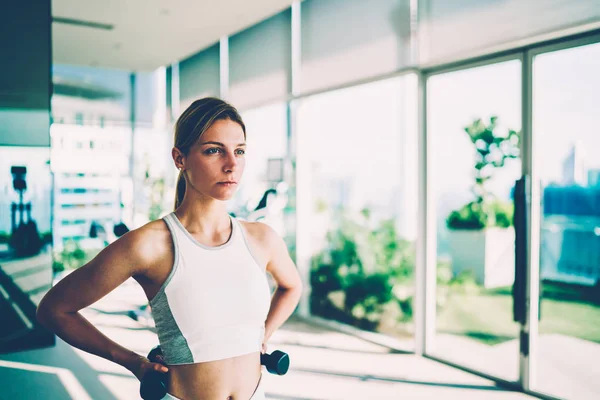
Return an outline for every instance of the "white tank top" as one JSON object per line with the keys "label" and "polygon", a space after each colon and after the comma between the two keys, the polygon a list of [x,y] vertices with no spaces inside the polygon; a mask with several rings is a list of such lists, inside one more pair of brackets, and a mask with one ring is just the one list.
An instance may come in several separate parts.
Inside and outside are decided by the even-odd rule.
{"label": "white tank top", "polygon": [[171,233],[174,244],[174,263],[171,273],[150,303],[160,344],[167,364],[190,364],[224,359],[260,351],[264,335],[264,325],[270,306],[271,293],[264,268],[253,255],[240,222],[231,217],[232,232],[228,241],[223,245],[212,247],[201,244],[186,230],[173,212],[163,218]]}

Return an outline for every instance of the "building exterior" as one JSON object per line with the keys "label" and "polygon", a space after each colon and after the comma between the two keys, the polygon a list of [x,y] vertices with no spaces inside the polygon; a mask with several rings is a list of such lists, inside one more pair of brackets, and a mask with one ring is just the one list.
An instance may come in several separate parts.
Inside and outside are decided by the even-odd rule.
{"label": "building exterior", "polygon": [[575,142],[572,146],[569,154],[563,162],[563,184],[568,185],[578,184],[579,185],[586,185],[588,177],[585,158],[586,158],[585,150],[581,142]]}
{"label": "building exterior", "polygon": [[542,243],[540,254],[541,272],[542,279],[587,285],[595,285],[600,279],[600,212],[600,188],[585,186],[550,186],[544,189],[543,210],[544,214],[541,239]]}

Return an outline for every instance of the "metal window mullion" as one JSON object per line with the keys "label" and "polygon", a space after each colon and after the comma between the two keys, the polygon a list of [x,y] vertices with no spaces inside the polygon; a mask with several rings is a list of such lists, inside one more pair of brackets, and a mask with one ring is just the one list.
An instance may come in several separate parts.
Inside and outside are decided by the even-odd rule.
{"label": "metal window mullion", "polygon": [[291,20],[290,27],[291,30],[290,35],[291,40],[290,49],[290,67],[288,71],[287,92],[288,133],[288,154],[291,159],[295,159],[295,141],[296,135],[294,135],[295,126],[295,113],[293,108],[292,101],[299,91],[300,60],[301,54],[301,43],[300,8],[301,6],[299,1],[292,3],[290,16]]}
{"label": "metal window mullion", "polygon": [[300,91],[301,43],[301,1],[295,1],[291,7],[291,40],[291,79],[289,85],[291,98],[288,103],[291,144],[290,148],[295,162],[296,226],[296,262],[303,284],[303,291],[298,310],[299,314],[304,317],[310,316],[310,226],[310,167],[307,158],[307,154],[304,150],[306,138],[302,138],[298,136],[297,102],[292,99]]}
{"label": "metal window mullion", "polygon": [[535,379],[537,375],[539,318],[540,268],[540,254],[541,214],[541,183],[535,155],[536,145],[536,140],[533,129],[533,55],[526,51],[522,66],[522,119],[523,155],[523,174],[529,176],[531,184],[529,199],[527,206],[530,219],[527,230],[528,244],[527,248],[528,262],[526,297],[527,308],[526,313],[526,321],[523,329],[524,335],[520,338],[522,342],[520,354],[520,369],[519,380],[524,390],[529,391],[535,386]]}
{"label": "metal window mullion", "polygon": [[418,200],[418,226],[415,283],[415,353],[419,355],[429,354],[434,346],[436,313],[435,303],[436,289],[436,232],[434,199],[432,195],[433,180],[429,169],[430,151],[427,128],[427,75],[418,74],[418,149],[419,154],[418,169],[419,179]]}
{"label": "metal window mullion", "polygon": [[301,58],[301,1],[295,1],[291,7],[291,62],[291,69],[290,92],[292,96],[297,96],[300,91],[300,80]]}
{"label": "metal window mullion", "polygon": [[172,116],[172,120],[176,120],[179,116],[180,112],[180,81],[179,64],[178,62],[171,65],[171,88],[170,86],[171,93],[171,102]]}
{"label": "metal window mullion", "polygon": [[137,100],[136,93],[136,89],[137,85],[135,72],[130,72],[130,90],[131,94],[130,103],[130,138],[129,161],[129,177],[131,180],[132,200],[131,205],[131,219],[129,222],[132,227],[135,219],[136,205],[136,195],[135,162],[135,138],[137,118],[136,113]]}
{"label": "metal window mullion", "polygon": [[228,36],[225,36],[220,39],[219,46],[219,58],[220,80],[220,97],[223,99],[227,99],[229,95],[229,55]]}

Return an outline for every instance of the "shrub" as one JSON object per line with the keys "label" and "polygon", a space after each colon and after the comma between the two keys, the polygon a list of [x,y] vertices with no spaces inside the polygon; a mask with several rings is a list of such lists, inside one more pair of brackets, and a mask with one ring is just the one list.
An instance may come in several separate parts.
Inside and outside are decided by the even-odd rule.
{"label": "shrub", "polygon": [[345,322],[364,329],[375,330],[386,312],[392,309],[396,310],[398,322],[412,320],[413,273],[415,262],[414,247],[412,243],[399,237],[393,220],[383,220],[372,229],[369,210],[363,210],[360,217],[355,220],[342,213],[338,227],[327,234],[328,247],[313,258],[311,276],[311,311],[315,314]]}
{"label": "shrub", "polygon": [[504,167],[507,160],[519,158],[520,132],[510,129],[504,134],[499,133],[497,127],[497,117],[491,117],[487,125],[481,119],[477,119],[464,129],[472,143],[475,151],[475,158],[473,173],[474,179],[472,190],[475,200],[450,213],[446,221],[448,228],[453,229],[466,229],[479,230],[489,226],[508,227],[512,225],[512,204],[499,201],[487,188],[487,184],[493,177],[495,171]]}
{"label": "shrub", "polygon": [[512,227],[513,219],[514,207],[512,203],[496,199],[488,200],[485,204],[474,202],[468,203],[458,210],[451,212],[446,221],[447,227],[454,230],[465,229],[476,230],[494,226],[504,228]]}

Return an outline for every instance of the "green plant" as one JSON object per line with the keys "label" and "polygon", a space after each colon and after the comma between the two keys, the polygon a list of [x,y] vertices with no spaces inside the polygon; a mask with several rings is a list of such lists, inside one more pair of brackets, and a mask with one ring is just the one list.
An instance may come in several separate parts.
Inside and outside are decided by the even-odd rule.
{"label": "green plant", "polygon": [[458,209],[451,212],[446,221],[448,228],[453,229],[470,229],[477,230],[490,226],[509,227],[512,223],[512,204],[498,200],[487,188],[487,184],[493,177],[496,170],[504,167],[507,160],[519,158],[520,132],[510,129],[503,135],[498,132],[497,117],[493,116],[487,125],[479,118],[464,129],[475,148],[474,183],[471,189],[475,199]]}
{"label": "green plant", "polygon": [[55,254],[53,262],[53,270],[56,272],[62,271],[66,269],[76,269],[84,265],[88,257],[87,253],[84,251],[76,241],[68,241],[64,243],[63,249],[59,252]]}
{"label": "green plant", "polygon": [[491,202],[492,213],[495,218],[495,226],[506,228],[512,226],[514,213],[514,207],[512,203],[508,202],[504,202],[499,200],[496,200]]}
{"label": "green plant", "polygon": [[52,267],[53,273],[57,273],[61,272],[65,270],[65,267],[63,263],[62,262],[55,259],[54,258],[52,265]]}
{"label": "green plant", "polygon": [[510,202],[502,201],[498,199],[489,199],[486,203],[482,203],[474,201],[466,204],[461,208],[450,213],[446,221],[448,227],[452,229],[467,229],[476,230],[483,229],[490,226],[495,226],[505,228],[512,226],[513,214],[513,206]]}
{"label": "green plant", "polygon": [[447,219],[447,227],[454,229],[474,229],[472,230],[482,229],[488,226],[488,222],[489,214],[483,210],[483,208],[481,204],[474,202],[470,202],[459,209],[451,212]]}
{"label": "green plant", "polygon": [[396,230],[394,220],[384,220],[372,227],[369,210],[365,209],[355,218],[351,218],[342,210],[337,219],[339,226],[327,233],[327,248],[315,256],[312,261],[311,282],[311,309],[313,313],[354,325],[364,329],[375,330],[386,313],[393,309],[394,318],[399,322],[410,321],[412,316],[413,276],[415,259],[413,243],[400,238]]}
{"label": "green plant", "polygon": [[[372,222],[370,210],[366,209],[352,219],[343,209],[333,218],[337,223],[336,227],[327,233],[327,247],[313,257],[310,279],[311,287],[310,307],[312,313],[371,331],[397,331],[398,325],[412,321],[413,315],[415,257],[415,244],[402,238],[398,233],[393,219]],[[439,261],[437,268],[437,284],[447,286],[453,278],[449,262]]]}

